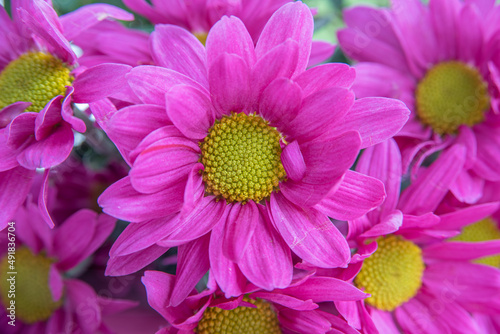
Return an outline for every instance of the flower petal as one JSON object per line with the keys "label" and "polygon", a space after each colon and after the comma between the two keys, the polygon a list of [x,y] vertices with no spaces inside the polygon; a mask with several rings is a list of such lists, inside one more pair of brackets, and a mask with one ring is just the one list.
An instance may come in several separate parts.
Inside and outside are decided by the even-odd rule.
{"label": "flower petal", "polygon": [[256,205],[253,201],[250,201],[242,206],[240,203],[233,203],[227,217],[223,243],[223,253],[228,259],[236,263],[240,261],[254,233],[256,225],[260,223],[259,218],[259,212]]}
{"label": "flower petal", "polygon": [[286,172],[287,177],[294,181],[300,181],[304,178],[306,171],[306,165],[298,143],[297,141],[293,141],[284,148],[281,156],[281,160],[284,168]]}

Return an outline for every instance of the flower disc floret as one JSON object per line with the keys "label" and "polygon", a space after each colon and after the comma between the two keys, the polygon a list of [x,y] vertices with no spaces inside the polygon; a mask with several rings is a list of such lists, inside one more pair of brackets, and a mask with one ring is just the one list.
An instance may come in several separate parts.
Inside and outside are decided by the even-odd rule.
{"label": "flower disc floret", "polygon": [[70,73],[71,71],[61,60],[49,54],[42,52],[30,52],[22,55],[8,64],[0,74],[0,109],[18,101],[31,102],[31,106],[26,109],[26,111],[35,112],[40,112],[52,98],[58,95],[65,95],[66,87],[72,84],[73,78]]}
{"label": "flower disc floret", "polygon": [[458,61],[450,61],[441,63],[431,68],[417,86],[416,93],[416,99],[417,113],[420,120],[423,124],[431,126],[433,130],[439,134],[451,134],[455,133],[460,125],[472,126],[484,120],[484,115],[490,106],[490,97],[488,93],[488,87],[478,70]]}
{"label": "flower disc floret", "polygon": [[424,267],[421,249],[417,245],[398,236],[390,235],[390,236],[379,238],[377,241],[378,246],[377,251],[364,261],[363,266],[356,278],[354,283],[360,288],[362,288],[372,296],[366,299],[367,303],[381,310],[387,311],[391,311],[415,296],[421,285]]}
{"label": "flower disc floret", "polygon": [[15,308],[16,316],[25,323],[31,324],[49,319],[53,312],[59,308],[62,304],[62,298],[57,301],[53,300],[48,280],[50,267],[54,260],[47,257],[42,253],[35,255],[26,247],[22,247],[16,250],[15,257],[15,262],[9,263],[9,259],[7,253],[2,259],[0,263],[0,292],[3,304],[7,308],[10,304],[13,295],[9,296],[11,289],[11,281],[6,280],[12,277],[8,272],[16,272],[14,289],[15,297]]}
{"label": "flower disc floret", "polygon": [[226,334],[241,333],[270,334],[280,334],[281,332],[278,319],[270,304],[260,299],[253,300],[245,296],[243,300],[256,306],[255,308],[243,306],[230,310],[225,310],[215,307],[210,307],[206,309],[201,320],[200,320],[196,329],[196,333],[205,334],[209,334],[228,333]]}
{"label": "flower disc floret", "polygon": [[244,202],[251,200],[258,202],[267,197],[279,186],[279,182],[284,179],[286,175],[281,159],[280,133],[259,116],[234,113],[230,116],[225,116],[219,120],[210,128],[207,136],[201,144],[201,161],[204,166],[203,179],[206,186],[206,192],[224,198],[230,202]]}
{"label": "flower disc floret", "polygon": [[[500,230],[495,222],[490,218],[486,218],[473,224],[467,226],[463,228],[462,232],[457,236],[449,240],[455,241],[470,242],[482,242],[496,240],[500,239]],[[493,255],[474,260],[474,262],[500,268],[500,255]]]}

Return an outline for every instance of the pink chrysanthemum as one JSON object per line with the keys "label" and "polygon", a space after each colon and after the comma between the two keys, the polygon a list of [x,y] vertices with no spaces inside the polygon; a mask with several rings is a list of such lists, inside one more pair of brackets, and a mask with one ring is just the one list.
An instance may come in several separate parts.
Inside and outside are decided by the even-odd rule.
{"label": "pink chrysanthemum", "polygon": [[11,2],[12,12],[12,20],[1,5],[0,8],[0,95],[0,178],[7,181],[2,183],[2,197],[7,196],[6,201],[1,201],[0,228],[4,228],[6,222],[24,200],[31,183],[36,168],[49,168],[62,162],[67,158],[73,146],[74,140],[73,131],[84,132],[86,128],[84,122],[73,115],[71,100],[74,90],[72,86],[77,58],[69,42],[83,30],[108,17],[129,20],[133,18],[131,14],[109,5],[94,5],[86,7],[60,18],[56,14],[49,1],[37,0],[15,0]]}
{"label": "pink chrysanthemum", "polygon": [[[36,205],[28,201],[17,212],[14,218],[15,223],[11,223],[8,228],[0,233],[2,255],[0,260],[1,274],[0,294],[2,305],[0,329],[1,333],[82,333],[93,334],[106,328],[102,321],[104,315],[109,314],[132,307],[135,303],[122,300],[116,300],[100,297],[89,285],[73,276],[79,271],[78,266],[96,251],[113,230],[116,220],[106,215],[99,215],[89,210],[78,211],[54,229],[50,229],[42,218]],[[15,298],[9,295],[11,275],[15,276]],[[15,327],[7,323],[14,320]],[[14,247],[8,242],[15,243]],[[15,303],[13,308],[11,300]]]}
{"label": "pink chrysanthemum", "polygon": [[413,111],[409,121],[398,135],[397,140],[402,152],[404,170],[414,162],[414,173],[425,158],[435,152],[459,144],[467,147],[467,163],[451,189],[455,196],[462,201],[473,203],[481,197],[484,180],[500,181],[500,156],[498,152],[500,145],[500,36],[500,7],[489,1],[431,0],[428,7],[419,0],[393,1],[393,9],[354,8],[345,12],[345,20],[348,27],[338,33],[340,44],[347,54],[360,62],[357,67],[358,79],[354,87],[357,97],[382,96],[400,98]]}
{"label": "pink chrysanthemum", "polygon": [[139,269],[173,246],[195,247],[208,256],[187,258],[182,266],[193,270],[180,295],[186,296],[209,267],[227,296],[240,296],[242,272],[253,283],[265,289],[282,288],[291,283],[293,265],[291,252],[319,267],[347,266],[351,253],[345,239],[327,217],[350,219],[358,217],[381,203],[385,193],[380,181],[349,170],[360,149],[386,139],[399,130],[406,120],[408,111],[400,101],[381,98],[355,100],[351,88],[355,72],[345,64],[328,64],[305,70],[309,57],[313,27],[312,15],[305,4],[298,2],[285,5],[272,16],[255,47],[241,20],[225,17],[214,26],[208,36],[206,48],[190,33],[176,26],[158,25],[151,39],[155,62],[165,67],[148,66],[100,65],[86,71],[75,85],[81,88],[80,100],[90,102],[121,88],[121,93],[131,91],[129,101],[138,100],[137,104],[115,111],[113,105],[105,100],[91,104],[92,112],[131,167],[129,175],[108,188],[98,200],[104,212],[132,223],[122,234],[111,251],[108,274],[125,274]]}
{"label": "pink chrysanthemum", "polygon": [[159,330],[156,334],[177,333],[191,333],[195,332],[200,334],[226,332],[231,333],[265,333],[269,334],[292,333],[309,333],[313,334],[330,333],[357,334],[356,330],[352,328],[341,318],[320,309],[318,304],[327,301],[355,301],[367,297],[364,293],[343,280],[333,277],[324,277],[305,273],[297,274],[288,288],[265,291],[251,284],[247,285],[241,296],[227,299],[210,276],[207,289],[199,293],[193,290],[183,303],[175,307],[171,305],[171,296],[175,283],[175,277],[166,273],[154,271],[146,271],[142,279],[147,291],[149,304],[166,319],[170,326]]}
{"label": "pink chrysanthemum", "polygon": [[[422,170],[412,184],[399,195],[402,165],[399,151],[395,142],[391,140],[365,150],[358,162],[357,169],[384,181],[387,192],[387,199],[381,207],[356,220],[349,222],[350,231],[348,237],[353,247],[358,248],[358,254],[353,257],[353,262],[362,261],[362,265],[353,283],[372,295],[363,303],[336,303],[337,308],[353,327],[361,329],[366,333],[399,333],[399,328],[408,333],[443,333],[448,332],[479,333],[478,325],[471,316],[471,312],[494,314],[499,310],[500,269],[474,263],[470,260],[500,253],[500,241],[472,242],[459,242],[461,227],[466,228],[494,213],[498,208],[498,201],[453,209],[442,201],[455,179],[459,176],[466,158],[465,148],[461,145],[455,145],[445,152],[429,168]],[[376,242],[367,242],[376,238]]]}

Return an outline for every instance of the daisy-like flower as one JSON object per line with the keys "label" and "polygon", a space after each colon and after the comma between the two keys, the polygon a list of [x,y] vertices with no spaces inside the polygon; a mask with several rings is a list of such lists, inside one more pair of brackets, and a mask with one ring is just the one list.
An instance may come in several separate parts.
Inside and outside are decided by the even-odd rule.
{"label": "daisy-like flower", "polygon": [[181,284],[185,297],[210,267],[218,283],[227,296],[241,295],[241,273],[253,283],[265,289],[282,288],[290,284],[292,277],[292,252],[319,267],[344,267],[350,260],[350,251],[345,239],[328,218],[349,219],[360,216],[380,204],[384,196],[383,185],[377,180],[349,170],[360,149],[385,139],[398,131],[406,120],[408,111],[400,101],[381,98],[355,100],[351,88],[355,72],[345,64],[326,64],[306,70],[310,51],[313,21],[309,8],[299,1],[284,6],[274,14],[262,33],[256,47],[240,19],[225,17],[214,26],[208,35],[206,48],[189,32],[176,26],[158,25],[151,39],[156,63],[164,66],[141,66],[133,68],[117,64],[97,66],[86,71],[75,85],[80,88],[82,102],[99,99],[113,87],[131,91],[142,102],[116,111],[109,101],[90,103],[94,115],[131,167],[129,175],[108,188],[98,199],[103,211],[120,219],[132,222],[122,234],[111,251],[108,274],[123,274],[135,271],[157,258],[169,247],[183,245],[203,250],[205,257],[187,257],[181,266],[191,271],[190,278]]}
{"label": "daisy-like flower", "polygon": [[500,181],[500,156],[498,152],[500,145],[500,61],[499,54],[500,8],[491,1],[430,0],[428,7],[419,0],[400,1],[394,0],[392,9],[354,8],[346,11],[344,17],[348,27],[338,33],[340,45],[348,55],[359,62],[357,66],[358,80],[353,88],[358,97],[377,96],[395,97],[403,100],[412,112],[410,119],[398,135],[397,140],[402,152],[404,170],[414,164],[414,173],[426,157],[437,151],[457,145],[464,145],[467,150],[467,163],[451,189],[453,193],[461,202],[474,203],[481,197],[484,180]]}
{"label": "daisy-like flower", "polygon": [[84,122],[73,115],[71,100],[74,90],[72,83],[76,74],[75,70],[77,57],[73,51],[69,42],[83,30],[109,17],[125,20],[134,19],[131,14],[109,5],[94,5],[86,7],[60,18],[56,14],[49,1],[39,0],[15,0],[11,2],[12,12],[12,20],[1,5],[0,7],[0,105],[0,178],[7,181],[2,183],[2,196],[8,197],[1,205],[0,228],[4,228],[6,222],[24,200],[30,187],[36,168],[49,168],[62,162],[67,158],[73,146],[74,140],[73,131],[84,132],[86,128]]}
{"label": "daisy-like flower", "polygon": [[170,300],[175,282],[175,277],[166,273],[154,271],[146,271],[142,279],[147,291],[149,304],[166,319],[171,326],[159,330],[156,334],[173,333],[314,333],[335,333],[354,334],[359,332],[347,325],[344,319],[319,309],[319,303],[327,301],[355,301],[367,297],[364,293],[341,279],[333,277],[323,277],[305,273],[297,274],[288,288],[265,291],[249,283],[241,296],[234,298],[225,298],[223,293],[209,276],[208,288],[199,293],[193,290],[183,303],[175,307],[171,306]]}
{"label": "daisy-like flower", "polygon": [[357,169],[384,181],[387,192],[387,199],[381,207],[356,220],[349,222],[349,239],[358,250],[352,262],[363,261],[360,270],[353,281],[355,285],[371,295],[362,303],[336,303],[337,308],[353,327],[360,329],[367,333],[399,333],[399,327],[406,333],[443,333],[447,332],[480,333],[477,325],[470,313],[494,313],[499,311],[500,269],[473,263],[472,259],[500,253],[500,242],[468,244],[449,240],[459,234],[462,227],[468,228],[476,222],[489,216],[498,209],[498,202],[485,203],[452,210],[442,202],[455,178],[459,176],[466,159],[466,149],[460,145],[454,146],[442,154],[434,164],[420,172],[414,182],[399,195],[401,175],[401,157],[396,143],[391,140],[364,151],[358,162]]}
{"label": "daisy-like flower", "polygon": [[104,298],[100,296],[86,283],[74,277],[75,273],[82,270],[76,268],[96,250],[112,232],[115,224],[115,219],[85,209],[77,212],[53,229],[49,228],[41,216],[38,207],[28,200],[17,212],[12,223],[1,233],[0,294],[2,307],[0,329],[1,333],[84,333],[93,334],[106,328],[102,320],[104,315],[129,308],[135,304],[128,301]]}

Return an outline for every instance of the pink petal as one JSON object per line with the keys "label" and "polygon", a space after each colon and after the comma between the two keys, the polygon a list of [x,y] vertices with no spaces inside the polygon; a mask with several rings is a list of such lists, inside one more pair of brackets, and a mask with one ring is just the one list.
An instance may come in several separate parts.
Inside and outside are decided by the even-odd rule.
{"label": "pink petal", "polygon": [[233,203],[227,217],[223,243],[223,253],[229,260],[238,263],[245,252],[247,247],[251,240],[255,230],[256,225],[260,223],[259,216],[260,215],[256,205],[253,201],[250,201],[242,206],[240,203]]}
{"label": "pink petal", "polygon": [[309,61],[307,67],[311,67],[320,63],[327,61],[331,57],[332,57],[335,51],[335,45],[331,44],[327,42],[319,41],[315,41],[313,40],[311,48],[311,53]]}
{"label": "pink petal", "polygon": [[295,332],[300,333],[315,333],[313,334],[322,333],[326,333],[331,327],[330,322],[325,318],[321,316],[318,312],[312,311],[299,311],[287,308],[282,310],[279,314],[278,318],[281,327],[289,328]]}
{"label": "pink petal", "polygon": [[271,195],[270,206],[268,210],[274,225],[293,252],[308,262],[316,266],[324,268],[339,267],[345,267],[350,259],[350,253],[349,248],[345,239],[329,219],[324,215],[313,209],[307,211],[296,206],[279,193]]}
{"label": "pink petal", "polygon": [[414,298],[396,309],[394,314],[402,330],[411,333],[418,333],[439,334],[448,332],[447,330],[447,326],[442,323],[440,319],[436,319],[434,314],[432,314],[429,307],[421,302],[416,298]]}
{"label": "pink petal", "polygon": [[125,79],[125,75],[131,71],[132,67],[127,65],[117,64],[102,64],[91,68],[80,74],[73,84],[75,91],[73,95],[73,98],[76,103],[89,103],[97,101],[109,96],[116,92],[120,91],[126,83]]}
{"label": "pink petal", "polygon": [[410,185],[401,195],[399,209],[405,213],[412,214],[423,214],[435,210],[441,200],[448,191],[450,186],[461,171],[465,160],[465,148],[461,145],[454,145],[447,150],[429,167],[421,173],[415,182]]}
{"label": "pink petal", "polygon": [[196,285],[202,278],[210,268],[208,252],[209,246],[210,236],[206,235],[192,242],[179,246],[178,251],[178,256],[176,274],[176,282],[170,297],[170,302],[172,306],[177,306],[183,302],[188,295],[192,292]]}
{"label": "pink petal", "polygon": [[153,245],[139,252],[127,255],[115,257],[112,257],[108,260],[105,275],[110,276],[119,276],[128,275],[136,272],[145,267],[157,259],[166,252],[168,251],[168,248],[162,247],[155,245]]}
{"label": "pink petal", "polygon": [[50,289],[52,296],[53,301],[57,301],[62,297],[64,284],[63,279],[61,275],[54,264],[50,266],[49,275],[49,283]]}
{"label": "pink petal", "polygon": [[[0,110],[0,128],[3,128],[7,126],[14,118],[20,114],[32,104],[29,102],[15,102],[5,107]],[[3,8],[0,9],[1,11]]]}
{"label": "pink petal", "polygon": [[383,201],[385,197],[385,192],[383,183],[377,179],[349,170],[345,175],[338,188],[335,192],[329,194],[320,202],[315,207],[315,208],[333,218],[340,220],[351,220],[359,217],[379,206]]}
{"label": "pink petal", "polygon": [[19,164],[28,169],[47,168],[60,164],[69,156],[73,147],[74,139],[73,132],[70,125],[66,123],[62,123],[52,134],[43,140],[35,142],[23,150],[21,154],[19,154],[18,159]]}
{"label": "pink petal", "polygon": [[302,103],[302,92],[300,87],[292,81],[286,78],[281,77],[271,82],[263,92],[259,102],[258,113],[265,119],[269,121],[271,125],[277,127],[278,129],[285,128],[296,116]]}
{"label": "pink petal", "polygon": [[182,196],[184,188],[183,184],[179,183],[170,188],[154,194],[143,194],[135,191],[130,182],[130,177],[125,177],[112,185],[105,190],[98,199],[98,203],[102,207],[104,212],[109,214],[114,217],[128,221],[134,222],[163,217],[167,216],[179,210],[182,205]]}
{"label": "pink petal", "polygon": [[147,147],[135,160],[132,168],[129,174],[131,183],[134,189],[142,193],[149,194],[155,193],[166,189],[170,186],[187,180],[188,175],[193,166],[199,160],[198,146],[190,140],[184,138],[172,137],[160,140]]}
{"label": "pink petal", "polygon": [[477,61],[481,55],[482,42],[484,33],[483,28],[483,19],[478,8],[471,4],[465,4],[460,12],[458,20],[460,22],[468,22],[467,27],[457,24],[457,47],[459,59],[466,62],[469,61]]}
{"label": "pink petal", "polygon": [[313,28],[314,23],[310,9],[305,4],[299,3],[290,3],[283,6],[274,13],[264,28],[257,43],[255,51],[258,59],[273,48],[289,39],[296,41],[299,45],[298,62],[296,67],[293,73],[299,74],[305,70],[308,63],[311,51]]}
{"label": "pink petal", "polygon": [[208,87],[207,76],[206,54],[203,46],[197,38],[191,33],[181,27],[170,25],[157,25],[154,32],[151,34],[150,43],[154,62],[158,65],[175,71],[192,79],[200,84],[204,87]]}
{"label": "pink petal", "polygon": [[219,115],[229,114],[231,112],[237,112],[246,111],[251,104],[250,95],[250,69],[246,62],[239,56],[225,53],[219,56],[211,65],[209,69],[209,77],[210,91],[213,103]]}
{"label": "pink petal", "polygon": [[311,277],[302,284],[296,286],[283,289],[282,293],[304,300],[311,299],[317,303],[328,301],[350,301],[361,300],[367,297],[368,295],[357,288],[352,284],[343,280],[331,277]]}
{"label": "pink petal", "polygon": [[101,322],[101,311],[97,300],[97,296],[92,287],[82,281],[74,279],[66,280],[66,290],[68,302],[75,315],[77,323],[83,332],[92,333],[96,332]]}
{"label": "pink petal", "polygon": [[346,64],[336,63],[330,63],[318,66],[317,66],[304,72],[297,76],[294,80],[303,89],[304,97],[322,89],[333,87],[346,88],[350,88],[355,80],[356,74],[354,69]]}
{"label": "pink petal", "polygon": [[38,114],[31,112],[22,113],[12,120],[12,122],[7,126],[6,131],[6,144],[11,148],[19,148],[29,141],[32,141],[32,136],[34,132],[36,119]]}
{"label": "pink petal", "polygon": [[3,230],[12,219],[15,213],[25,200],[30,190],[34,177],[36,173],[34,171],[28,170],[22,167],[17,167],[6,171],[0,172],[0,230]]}
{"label": "pink petal", "polygon": [[394,212],[385,215],[381,221],[370,229],[362,234],[361,233],[361,237],[366,238],[373,238],[390,234],[396,232],[400,228],[403,223],[403,214],[398,210],[394,210]]}
{"label": "pink petal", "polygon": [[466,170],[463,170],[458,176],[454,183],[450,186],[450,190],[457,199],[462,202],[471,204],[476,202],[482,197],[483,193],[483,189],[485,180],[482,178],[473,174]]}
{"label": "pink petal", "polygon": [[338,186],[343,176],[354,162],[357,156],[360,140],[358,133],[354,132],[348,132],[337,138],[324,139],[320,138],[315,140],[301,145],[301,150],[306,166],[306,172],[303,178],[300,182],[289,180],[280,184],[280,189],[287,198],[296,204],[305,207],[313,206],[322,200],[327,194]]}
{"label": "pink petal", "polygon": [[305,175],[306,171],[306,165],[298,143],[297,141],[293,141],[284,148],[281,156],[281,160],[287,176],[290,179],[297,182],[303,179]]}
{"label": "pink petal", "polygon": [[[349,116],[346,116],[353,105],[355,97],[353,92],[349,90],[335,87],[322,89],[304,98],[301,109],[298,114],[287,127],[283,131],[300,142],[305,141],[309,141],[320,136],[331,128],[333,124],[349,120]],[[336,136],[337,135],[347,131],[335,131]],[[337,102],[332,103],[333,99]]]}
{"label": "pink petal", "polygon": [[454,230],[458,230],[467,225],[474,223],[491,215],[498,210],[499,206],[498,202],[491,202],[493,203],[488,203],[471,206],[461,209],[445,214],[440,215],[441,220],[438,226],[441,229]]}
{"label": "pink petal", "polygon": [[79,34],[106,19],[111,18],[127,21],[133,21],[134,19],[133,14],[119,8],[105,4],[92,4],[80,8],[74,11],[60,17],[60,20],[63,27],[64,35],[68,41],[74,40]]}
{"label": "pink petal", "polygon": [[207,136],[209,128],[213,125],[215,118],[215,114],[210,99],[206,94],[191,86],[185,85],[178,85],[170,89],[166,96],[166,107],[168,116],[176,127],[188,138],[201,140]]}
{"label": "pink petal", "polygon": [[254,233],[239,263],[239,267],[245,276],[254,284],[261,288],[269,291],[278,288],[284,288],[291,284],[293,269],[291,253],[289,248],[271,224],[268,215],[263,206],[259,206],[259,222],[256,224]]}
{"label": "pink petal", "polygon": [[165,95],[173,86],[181,84],[191,85],[203,91],[207,91],[201,85],[192,79],[184,75],[173,70],[155,66],[148,66],[147,65],[134,67],[129,73],[126,78],[132,90],[143,103],[148,104],[153,104],[161,106],[165,106]]}
{"label": "pink petal", "polygon": [[49,136],[60,122],[62,121],[61,112],[62,106],[61,101],[64,96],[58,95],[51,100],[40,112],[37,116],[35,122],[35,137],[37,141],[42,140]]}
{"label": "pink petal", "polygon": [[212,64],[220,55],[225,53],[239,55],[250,67],[255,63],[256,59],[253,42],[243,22],[238,18],[233,16],[229,17],[224,16],[211,28],[206,43],[207,56],[209,64]]}
{"label": "pink petal", "polygon": [[481,242],[445,242],[439,243],[429,246],[424,249],[424,256],[427,258],[431,258],[443,260],[468,261],[475,259],[493,255],[500,254],[500,240],[491,240],[493,241]]}
{"label": "pink petal", "polygon": [[402,127],[408,119],[410,112],[406,106],[401,101],[392,99],[380,98],[364,98],[356,101],[350,111],[335,128],[335,132],[340,133],[351,130],[357,131],[360,133],[362,140],[361,148],[365,148],[381,142],[395,135]]}

